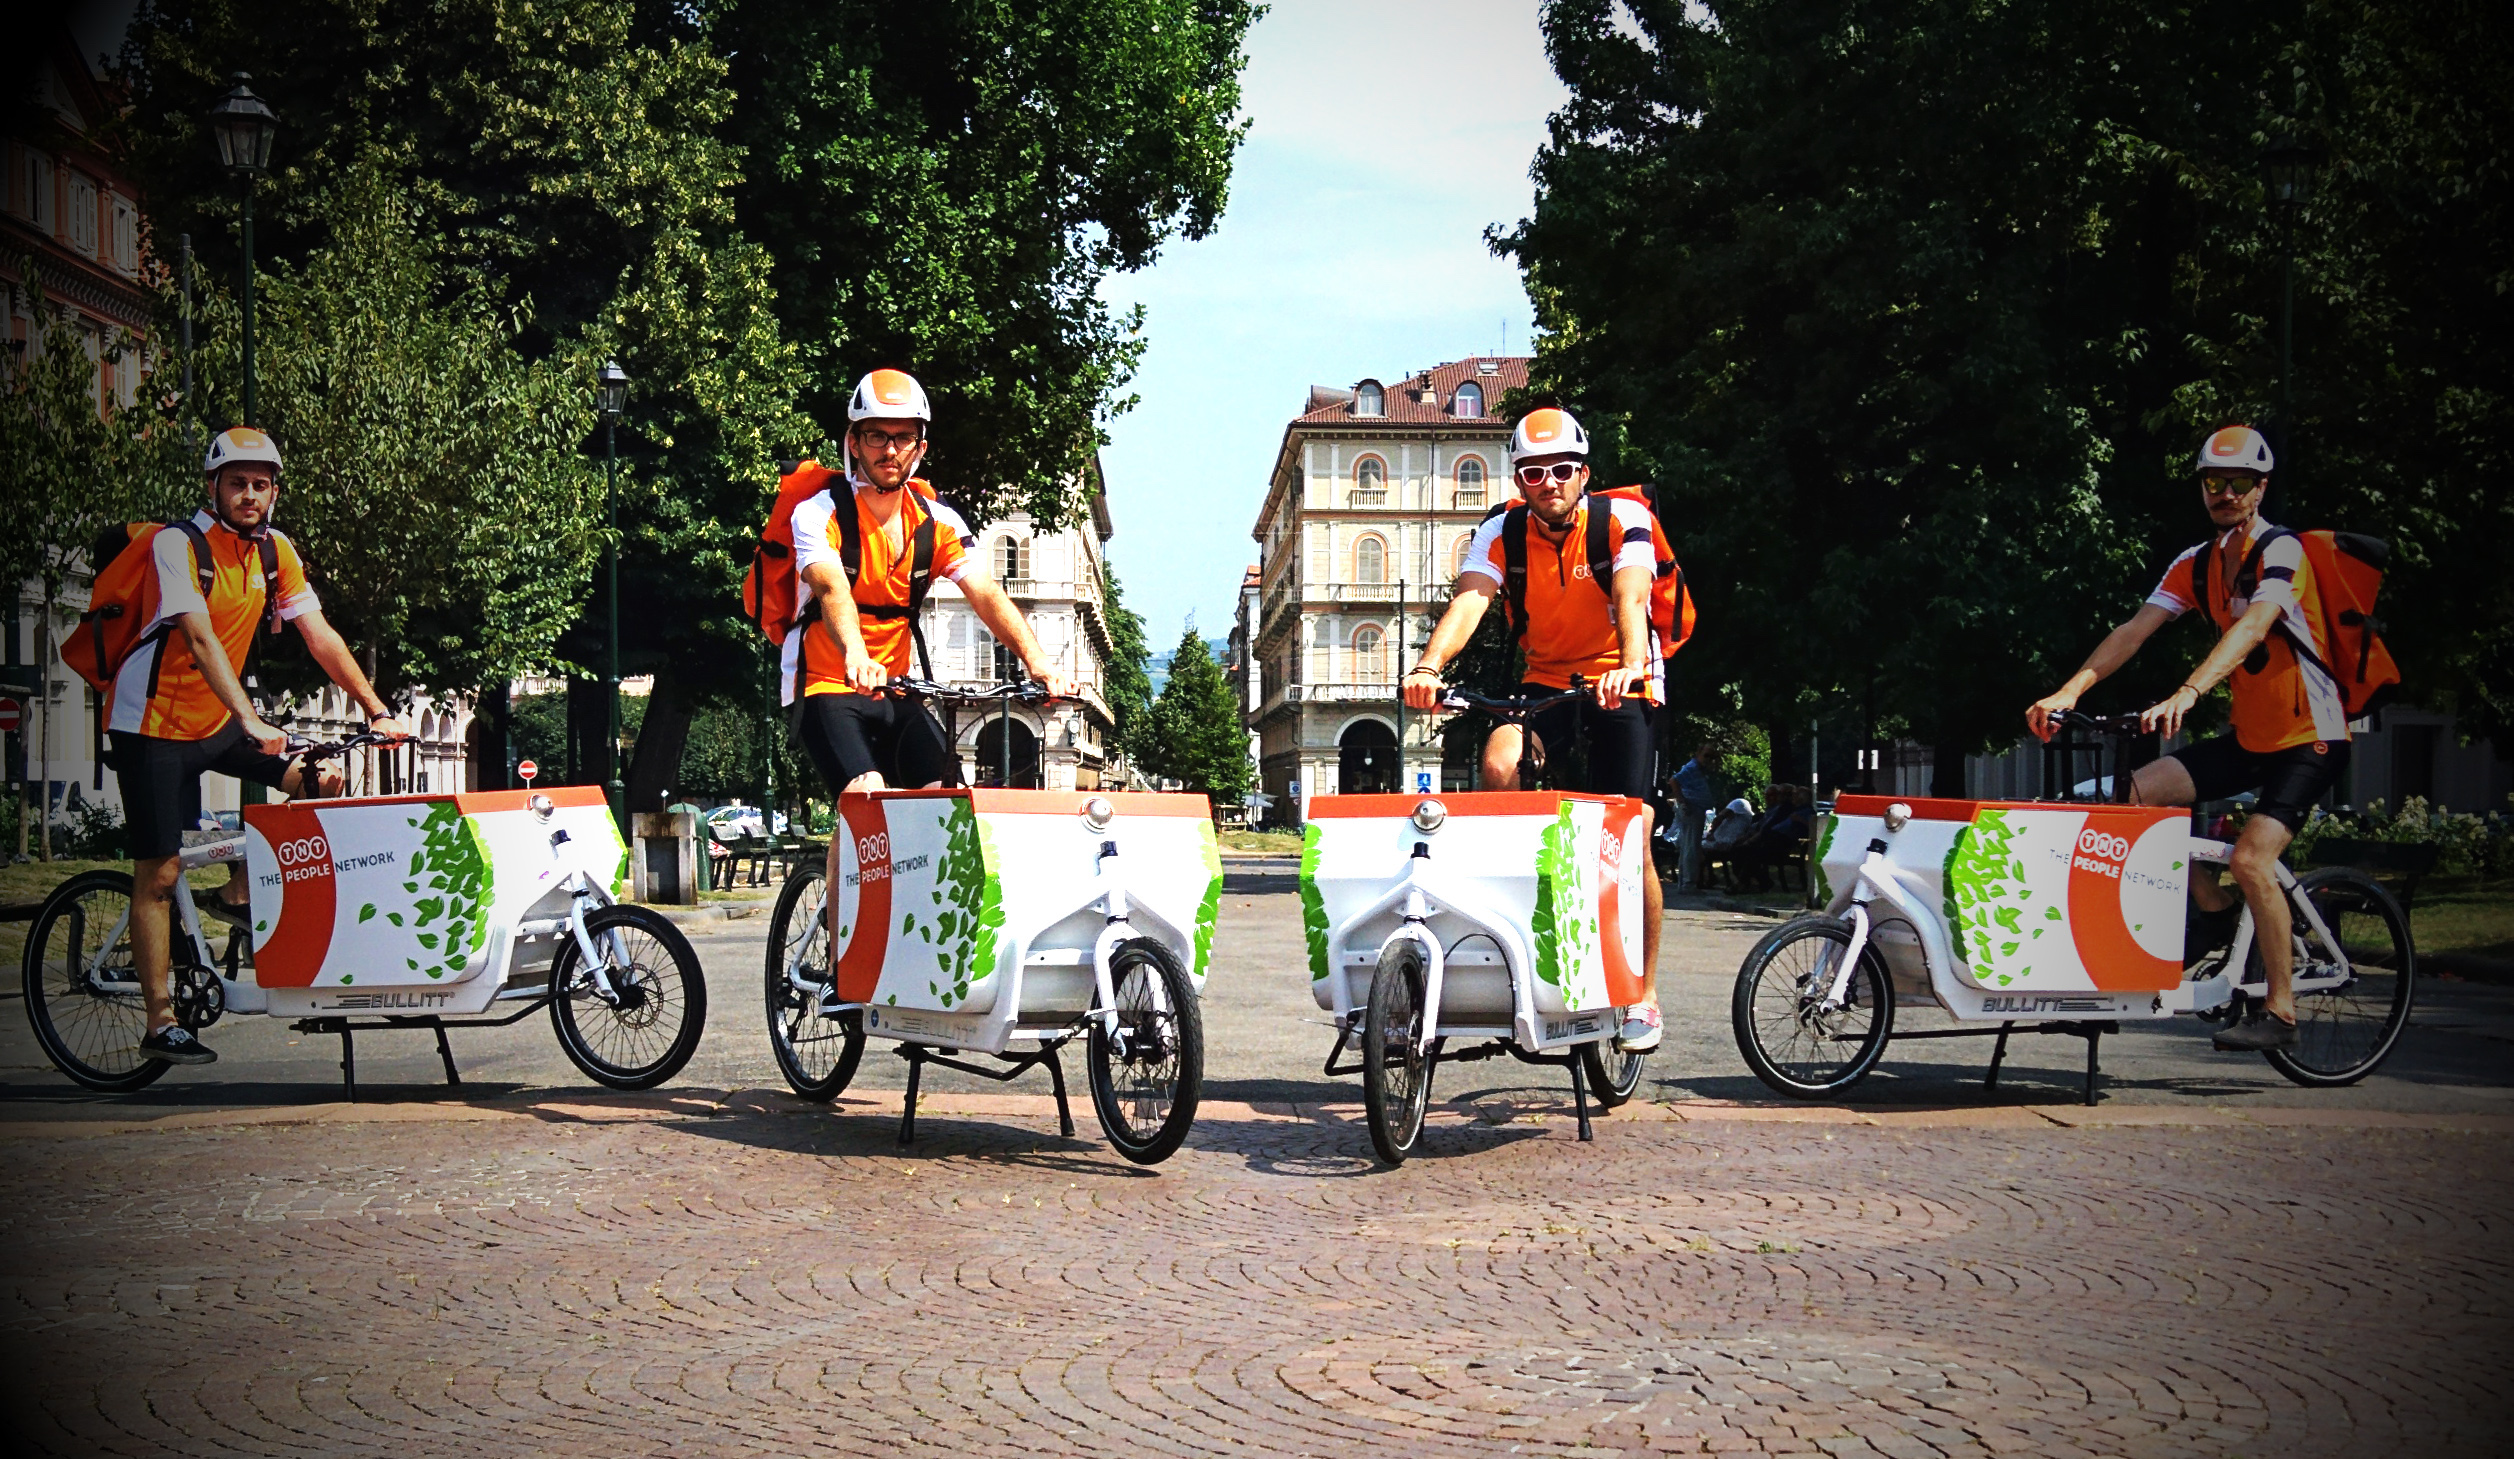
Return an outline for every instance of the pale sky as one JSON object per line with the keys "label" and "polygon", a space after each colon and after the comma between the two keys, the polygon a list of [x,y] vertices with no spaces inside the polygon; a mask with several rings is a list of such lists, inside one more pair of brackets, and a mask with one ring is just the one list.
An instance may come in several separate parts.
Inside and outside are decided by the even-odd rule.
{"label": "pale sky", "polygon": [[1149,271],[1116,279],[1103,292],[1116,304],[1145,303],[1150,348],[1132,389],[1142,403],[1114,421],[1103,458],[1116,530],[1109,555],[1157,653],[1173,646],[1191,609],[1204,638],[1228,633],[1242,570],[1256,558],[1251,531],[1286,422],[1302,408],[1310,384],[1347,385],[1475,354],[1527,352],[1531,314],[1515,268],[1487,252],[1482,230],[1524,218],[1531,204],[1530,163],[1565,92],[1545,61],[1533,0],[1347,0],[1278,0],[1250,37],[1243,103],[1254,124],[1233,168],[1230,205],[1213,237],[1172,245]]}

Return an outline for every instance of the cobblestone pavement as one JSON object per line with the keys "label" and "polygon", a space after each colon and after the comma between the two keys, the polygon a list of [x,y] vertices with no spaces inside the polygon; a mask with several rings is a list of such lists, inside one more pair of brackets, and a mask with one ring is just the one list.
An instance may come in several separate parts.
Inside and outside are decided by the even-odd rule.
{"label": "cobblestone pavement", "polygon": [[2508,1303],[2506,1120],[2496,1115],[2305,1115],[2192,1125],[2160,1109],[1867,1113],[1628,1106],[1581,1146],[1559,1114],[1443,1112],[1426,1158],[1379,1173],[1353,1117],[1218,1103],[1169,1165],[1138,1171],[1093,1138],[1059,1139],[1042,1098],[944,1096],[911,1153],[890,1145],[896,1097],[854,1096],[833,1114],[774,1095],[689,1092],[499,1107],[331,1107],[286,1112],[289,1122],[114,1132],[92,1123],[0,1143],[0,1318],[7,1427],[29,1451],[87,1455],[1500,1454],[2156,1455],[2501,1454]]}

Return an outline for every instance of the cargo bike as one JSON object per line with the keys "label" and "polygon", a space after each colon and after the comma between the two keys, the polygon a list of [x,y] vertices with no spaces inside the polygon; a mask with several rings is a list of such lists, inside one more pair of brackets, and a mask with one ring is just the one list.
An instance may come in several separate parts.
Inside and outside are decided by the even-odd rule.
{"label": "cargo bike", "polygon": [[[447,1036],[451,1029],[508,1026],[547,1009],[562,1050],[587,1077],[615,1089],[647,1089],[676,1075],[697,1047],[707,1010],[703,974],[686,937],[659,912],[615,900],[625,882],[626,850],[599,786],[520,791],[313,799],[244,807],[241,829],[183,849],[184,870],[243,862],[251,900],[236,909],[177,880],[172,909],[170,989],[178,1022],[197,1033],[229,1015],[288,1019],[294,1032],[339,1036],[344,1092],[356,1098],[355,1034],[391,1030],[432,1031],[449,1085],[461,1083]],[[39,910],[24,951],[22,977],[29,1022],[48,1059],[76,1084],[104,1092],[134,1091],[160,1078],[169,1066],[138,1053],[147,1020],[129,934],[131,875],[100,869],[65,881]],[[291,746],[311,762],[386,742],[364,735],[334,744]]]}
{"label": "cargo bike", "polygon": [[[836,895],[821,863],[799,865],[783,885],[772,920],[765,970],[765,1008],[773,1053],[790,1088],[805,1099],[831,1101],[855,1078],[868,1039],[887,1039],[908,1065],[899,1143],[914,1142],[922,1071],[932,1064],[1003,1082],[1042,1066],[1049,1072],[1063,1135],[1075,1134],[1060,1053],[1081,1038],[1094,1112],[1113,1147],[1138,1165],[1165,1161],[1188,1136],[1200,1100],[1204,1054],[1200,999],[1209,968],[1223,876],[1210,805],[1204,795],[954,787],[840,795]],[[892,681],[891,692],[960,703],[1044,699],[1032,685],[971,693],[911,678]]]}
{"label": "cargo bike", "polygon": [[[1420,1149],[1432,1078],[1440,1065],[1502,1056],[1569,1069],[1579,1140],[1591,1140],[1590,1102],[1611,1110],[1632,1098],[1646,1057],[1612,1047],[1626,1007],[1641,999],[1650,808],[1640,800],[1537,789],[1436,795],[1366,794],[1316,796],[1307,804],[1300,888],[1314,999],[1337,1030],[1324,1072],[1361,1075],[1370,1137],[1380,1159],[1396,1166]],[[1499,698],[1452,690],[1444,704],[1515,723],[1583,689],[1548,696]],[[1540,778],[1532,737],[1522,737],[1521,786]]]}
{"label": "cargo bike", "polygon": [[[2187,807],[1842,795],[1815,850],[1825,908],[1777,927],[1746,956],[1733,991],[1732,1024],[1742,1057],[1769,1088],[1810,1100],[1844,1094],[1872,1072],[1892,1039],[1994,1036],[1986,1086],[1995,1090],[2012,1033],[2074,1035],[2087,1043],[2083,1101],[2096,1102],[2100,1039],[2128,1022],[2190,1016],[2222,1026],[2245,1016],[2268,992],[2249,907],[2237,917],[2231,942],[2186,949],[2186,916],[2192,870],[2226,865],[2232,844],[2193,835]],[[2308,1087],[2346,1086],[2371,1074],[2392,1051],[2413,1009],[2416,955],[2405,913],[2383,885],[2356,869],[2328,866],[2298,876],[2281,864],[2276,873],[2291,909],[2298,1043],[2264,1055],[2285,1078]],[[2127,795],[2129,746],[2141,736],[2136,718],[2071,715],[2053,717],[2064,729],[2089,728],[2111,743],[2115,765],[2106,787]],[[1897,1009],[1936,1007],[1956,1026],[1899,1030]]]}

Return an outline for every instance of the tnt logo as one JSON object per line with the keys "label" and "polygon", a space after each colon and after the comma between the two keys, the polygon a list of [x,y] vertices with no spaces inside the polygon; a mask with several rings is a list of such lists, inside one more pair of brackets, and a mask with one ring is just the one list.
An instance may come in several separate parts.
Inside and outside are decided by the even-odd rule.
{"label": "tnt logo", "polygon": [[854,842],[856,869],[850,881],[857,884],[869,883],[888,879],[891,873],[889,835],[884,831],[857,837]]}
{"label": "tnt logo", "polygon": [[2120,878],[2130,848],[2127,839],[2089,827],[2081,831],[2072,860],[2072,867],[2115,879]]}

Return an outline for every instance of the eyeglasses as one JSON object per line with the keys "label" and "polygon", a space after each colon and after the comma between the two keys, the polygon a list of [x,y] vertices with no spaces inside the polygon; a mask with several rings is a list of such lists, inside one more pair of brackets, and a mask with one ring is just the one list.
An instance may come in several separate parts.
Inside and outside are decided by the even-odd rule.
{"label": "eyeglasses", "polygon": [[897,434],[872,430],[859,429],[854,436],[860,448],[871,454],[898,454],[913,450],[923,438],[917,433]]}
{"label": "eyeglasses", "polygon": [[1523,487],[1534,488],[1550,481],[1560,484],[1569,484],[1585,467],[1583,462],[1558,462],[1550,465],[1529,464],[1518,467],[1515,474],[1518,481]]}
{"label": "eyeglasses", "polygon": [[2227,477],[2210,476],[2201,478],[2205,495],[2212,497],[2232,495],[2238,496],[2248,493],[2261,484],[2261,478],[2249,476]]}

